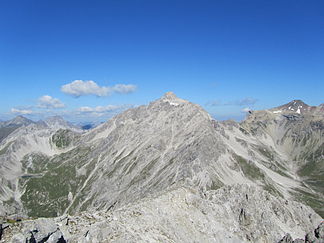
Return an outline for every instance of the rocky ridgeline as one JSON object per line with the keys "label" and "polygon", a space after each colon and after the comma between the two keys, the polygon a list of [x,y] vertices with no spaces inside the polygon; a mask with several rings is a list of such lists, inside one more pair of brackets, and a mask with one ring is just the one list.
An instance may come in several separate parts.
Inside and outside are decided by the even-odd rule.
{"label": "rocky ridgeline", "polygon": [[310,232],[306,234],[304,238],[302,240],[301,238],[293,240],[292,236],[288,233],[278,242],[281,243],[324,243],[324,222],[322,222],[315,230]]}
{"label": "rocky ridgeline", "polygon": [[[293,201],[302,202],[310,206],[323,217],[324,125],[323,106],[311,107],[300,101],[294,101],[274,109],[251,112],[245,121],[239,123],[232,121],[220,122],[212,119],[202,107],[177,97],[172,93],[168,93],[147,105],[130,109],[89,131],[83,133],[57,116],[43,122],[28,123],[22,118],[16,119],[17,127],[5,131],[0,147],[0,216],[13,217],[20,216],[22,221],[14,224],[2,224],[2,241],[58,242],[106,242],[117,241],[180,242],[278,242],[288,232],[292,239],[303,238],[321,223],[321,217],[307,206]],[[26,218],[39,218],[33,221]],[[283,239],[290,240],[288,235]]]}
{"label": "rocky ridgeline", "polygon": [[[299,203],[278,198],[254,186],[248,185],[224,186],[219,190],[204,191],[183,187],[171,189],[163,193],[140,200],[134,204],[106,211],[86,212],[73,216],[65,215],[60,217],[47,219],[43,218],[19,222],[5,226],[1,242],[144,242],[253,242],[278,242],[288,232],[295,238],[300,238],[314,229],[316,239],[323,239],[323,223],[319,226],[321,219],[312,209]],[[282,242],[290,242],[291,236],[285,236]],[[310,239],[310,233],[305,238]]]}

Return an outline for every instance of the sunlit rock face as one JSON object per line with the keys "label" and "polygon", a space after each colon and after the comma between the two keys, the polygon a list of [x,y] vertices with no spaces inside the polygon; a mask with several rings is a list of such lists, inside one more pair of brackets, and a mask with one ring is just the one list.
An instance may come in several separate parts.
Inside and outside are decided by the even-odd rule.
{"label": "sunlit rock face", "polygon": [[[157,203],[158,207],[149,209],[138,216],[141,223],[149,228],[147,238],[172,241],[200,238],[207,242],[219,233],[224,234],[219,242],[231,242],[273,240],[280,240],[287,233],[296,238],[319,224],[319,216],[310,208],[292,201],[298,201],[311,207],[323,217],[324,194],[324,123],[323,106],[313,107],[297,100],[269,110],[251,111],[246,120],[240,123],[229,121],[222,122],[216,121],[200,106],[179,98],[169,91],[163,97],[146,105],[127,110],[95,128],[88,131],[82,131],[58,117],[35,123],[25,123],[9,133],[0,143],[0,215],[7,217],[55,217],[63,215],[80,215],[80,224],[86,224],[85,215],[92,215],[94,222],[110,227],[120,227],[123,223],[121,215],[129,213],[126,208]],[[149,220],[154,218],[161,224],[165,221],[172,225],[172,215],[178,212],[181,218],[176,227],[183,227],[178,233],[169,228],[165,231],[166,236],[152,229]],[[106,237],[107,241],[113,232],[90,227],[88,237]],[[130,238],[132,223],[127,230],[120,232],[122,241]],[[186,202],[194,209],[191,222],[187,213]],[[117,220],[111,221],[101,218],[100,214],[116,216]],[[169,205],[166,199],[178,194],[183,198],[179,201],[170,199]],[[63,236],[82,241],[77,233]],[[60,226],[60,233],[54,233],[60,238],[67,229]],[[160,209],[171,211],[161,218]],[[145,237],[141,227],[135,236]],[[270,214],[261,216],[261,208]],[[58,225],[60,217],[51,222]],[[228,200],[228,208],[221,208]],[[306,214],[298,211],[301,206]],[[206,232],[197,229],[207,227]],[[189,227],[190,221],[195,227]],[[146,238],[137,238],[140,242]]]}

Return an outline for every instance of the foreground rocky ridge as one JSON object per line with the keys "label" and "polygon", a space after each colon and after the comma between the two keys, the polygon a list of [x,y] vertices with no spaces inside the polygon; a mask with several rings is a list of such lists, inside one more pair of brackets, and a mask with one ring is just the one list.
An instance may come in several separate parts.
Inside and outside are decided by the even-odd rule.
{"label": "foreground rocky ridge", "polygon": [[31,220],[14,224],[5,229],[1,242],[24,242],[33,238],[38,242],[179,242],[279,242],[287,232],[294,238],[303,238],[307,233],[312,232],[321,222],[321,218],[310,208],[299,203],[275,197],[265,191],[250,185],[234,185],[232,186],[225,186],[217,190],[201,191],[194,188],[183,187],[170,189],[153,197],[148,197],[133,204],[116,209],[91,213],[83,213],[73,216],[66,215],[56,218]]}

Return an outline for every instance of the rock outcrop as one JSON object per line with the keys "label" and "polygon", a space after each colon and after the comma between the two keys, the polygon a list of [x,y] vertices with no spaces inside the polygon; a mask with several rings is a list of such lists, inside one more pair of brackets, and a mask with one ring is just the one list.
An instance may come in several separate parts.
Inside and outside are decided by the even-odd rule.
{"label": "rock outcrop", "polygon": [[308,232],[303,239],[300,238],[293,240],[292,236],[288,233],[278,242],[281,243],[320,243],[324,243],[324,222],[321,222],[318,227],[313,231]]}
{"label": "rock outcrop", "polygon": [[[69,242],[206,242],[278,242],[287,231],[294,238],[300,238],[312,230],[321,222],[321,218],[310,208],[299,203],[275,197],[263,190],[251,185],[234,185],[232,186],[225,186],[217,190],[205,191],[183,187],[171,189],[157,195],[140,200],[134,204],[126,205],[115,210],[92,212],[86,212],[73,216],[63,216],[52,219],[45,219],[29,220],[16,223],[5,230],[2,242],[15,242],[18,238],[22,242],[29,240],[33,237],[37,242],[58,242],[58,240]],[[315,231],[318,236],[322,237],[323,230],[321,224]]]}

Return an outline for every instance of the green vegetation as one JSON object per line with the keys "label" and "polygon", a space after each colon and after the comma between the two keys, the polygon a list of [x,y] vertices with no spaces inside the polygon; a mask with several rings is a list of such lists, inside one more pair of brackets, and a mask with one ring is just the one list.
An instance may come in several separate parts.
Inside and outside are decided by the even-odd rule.
{"label": "green vegetation", "polygon": [[27,173],[34,174],[39,173],[43,173],[47,168],[49,160],[49,157],[41,153],[33,153],[25,155],[21,162],[22,164],[22,168],[23,170],[27,170]]}
{"label": "green vegetation", "polygon": [[14,204],[15,202],[14,198],[12,197],[8,200],[3,202],[3,204],[9,205],[9,206]]}
{"label": "green vegetation", "polygon": [[245,176],[252,180],[264,180],[264,175],[262,171],[256,166],[255,166],[253,162],[249,161],[248,161],[242,157],[236,154],[233,154],[233,158],[237,161],[241,168]]}
{"label": "green vegetation", "polygon": [[263,147],[254,146],[255,149],[262,155],[269,160],[267,161],[262,161],[264,166],[265,166],[275,172],[285,177],[292,178],[291,176],[286,173],[287,169],[278,162],[276,160],[274,154],[275,156],[275,152],[268,149],[269,148]]}
{"label": "green vegetation", "polygon": [[258,152],[263,155],[263,156],[267,158],[271,161],[275,160],[274,159],[274,152],[269,151],[267,148],[263,147],[262,148],[258,148]]}
{"label": "green vegetation", "polygon": [[69,146],[72,142],[74,136],[73,132],[67,129],[60,129],[52,136],[51,141],[57,146],[55,147],[61,148],[65,148]]}
{"label": "green vegetation", "polygon": [[238,162],[243,172],[246,177],[252,180],[258,180],[262,181],[265,185],[263,186],[264,190],[268,191],[270,193],[275,196],[279,196],[283,197],[282,195],[275,187],[270,184],[266,182],[266,179],[264,173],[255,165],[250,161],[248,161],[242,157],[236,154],[233,154],[234,159]]}
{"label": "green vegetation", "polygon": [[6,153],[9,147],[12,143],[13,142],[11,142],[7,144],[4,148],[0,150],[0,156]]}
{"label": "green vegetation", "polygon": [[275,172],[276,172],[282,176],[292,179],[294,179],[294,178],[285,172],[280,169],[276,169]]}
{"label": "green vegetation", "polygon": [[88,182],[82,190],[81,189],[86,179],[87,178],[88,178],[90,174],[94,169],[96,165],[97,158],[94,158],[85,168],[87,172],[82,181],[80,181],[80,185],[73,194],[75,195],[78,194],[75,199],[68,212],[70,213],[74,212],[76,207],[82,205],[81,208],[81,210],[86,210],[87,208],[91,203],[93,199],[87,199],[88,195],[88,193],[86,192],[90,191],[93,184],[92,184],[94,179],[93,177],[89,178]]}
{"label": "green vegetation", "polygon": [[[59,155],[50,160],[46,163],[48,171],[44,173],[44,175],[38,178],[21,178],[21,179],[26,190],[25,191],[21,198],[24,206],[27,210],[29,216],[36,217],[52,217],[57,215],[63,213],[69,204],[68,197],[69,191],[74,195],[83,184],[87,176],[88,175],[81,175],[77,176],[76,170],[84,165],[89,159],[89,148],[79,148]],[[88,169],[86,173],[91,173]]]}
{"label": "green vegetation", "polygon": [[249,132],[244,129],[245,128],[239,127],[239,130],[246,135],[249,135]]}
{"label": "green vegetation", "polygon": [[324,217],[324,206],[323,208],[324,202],[324,198],[322,198],[315,194],[312,194],[303,190],[297,189],[294,190],[297,192],[293,193],[293,194],[296,200],[297,200],[311,207],[322,217]]}
{"label": "green vegetation", "polygon": [[75,169],[68,166],[61,166],[51,172],[46,173],[43,177],[39,178],[32,178],[27,182],[26,187],[26,191],[22,198],[24,205],[28,210],[30,216],[42,217],[43,216],[51,217],[56,216],[61,213],[63,213],[64,208],[68,207],[68,200],[67,196],[70,190],[72,192],[72,186],[70,182],[75,178]]}
{"label": "green vegetation", "polygon": [[207,187],[207,190],[216,190],[220,188],[224,185],[221,181],[215,178],[212,182],[210,186]]}
{"label": "green vegetation", "polygon": [[158,160],[159,158],[158,156],[157,158],[151,161],[147,164],[144,167],[132,180],[130,183],[130,185],[133,185],[138,183],[139,181],[144,180],[150,175],[150,173],[151,167],[152,169]]}
{"label": "green vegetation", "polygon": [[7,220],[6,218],[6,223],[11,224],[13,224],[17,222],[17,220],[9,218]]}
{"label": "green vegetation", "polygon": [[308,162],[298,171],[299,176],[303,177],[305,183],[317,193],[312,194],[303,190],[296,189],[297,193],[295,193],[295,198],[303,202],[311,207],[319,214],[324,218],[324,196],[323,198],[324,190],[324,144],[322,144],[315,149],[305,149],[306,153],[301,156],[301,160]]}
{"label": "green vegetation", "polygon": [[274,186],[270,184],[267,184],[263,186],[263,189],[267,191],[274,196],[278,196],[283,198],[283,196]]}
{"label": "green vegetation", "polygon": [[312,187],[312,189],[320,193],[324,193],[324,144],[321,145],[321,146],[312,153],[311,153],[304,157],[304,160],[308,162],[303,167],[302,166],[298,172],[299,175],[304,178],[304,182],[308,184],[308,185]]}

